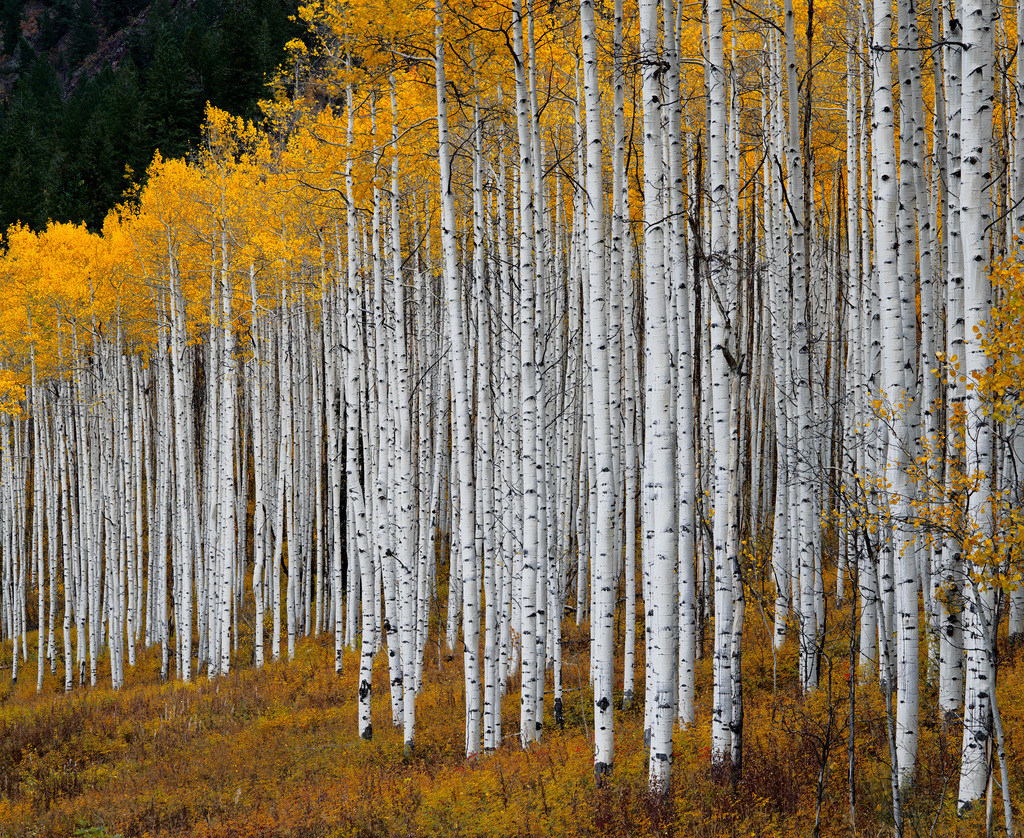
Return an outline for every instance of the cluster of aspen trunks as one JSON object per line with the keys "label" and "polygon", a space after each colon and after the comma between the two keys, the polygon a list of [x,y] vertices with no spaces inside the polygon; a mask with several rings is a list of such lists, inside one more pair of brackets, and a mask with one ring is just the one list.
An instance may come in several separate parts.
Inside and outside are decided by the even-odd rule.
{"label": "cluster of aspen trunks", "polygon": [[[927,635],[942,713],[964,719],[961,806],[985,794],[990,735],[1003,742],[994,691],[995,571],[964,539],[993,538],[990,490],[1014,490],[1014,418],[990,419],[970,376],[987,368],[982,338],[992,307],[989,258],[1024,220],[1024,107],[1001,115],[1017,140],[993,135],[997,8],[983,0],[922,14],[907,0],[843,9],[846,149],[816,171],[808,154],[815,115],[812,72],[798,57],[792,2],[765,11],[779,26],[732,30],[727,51],[721,0],[709,0],[695,48],[682,4],[646,0],[597,25],[590,0],[560,19],[511,4],[502,72],[510,90],[476,77],[476,52],[460,38],[460,97],[449,118],[446,24],[453,18],[437,0],[429,49],[434,77],[428,173],[402,162],[413,127],[403,126],[398,65],[352,80],[331,107],[314,104],[290,116],[295,152],[211,154],[201,163],[158,162],[134,212],[110,221],[103,242],[132,242],[118,268],[90,274],[88,300],[77,309],[44,284],[11,305],[51,324],[50,374],[36,374],[37,335],[24,402],[0,421],[3,632],[27,658],[32,595],[38,595],[38,679],[63,656],[66,688],[95,679],[102,654],[118,687],[142,645],[163,648],[163,675],[224,674],[239,643],[251,643],[255,663],[294,652],[298,636],[333,631],[339,672],[344,647],[359,644],[359,735],[370,738],[373,657],[387,649],[392,718],[411,748],[430,616],[465,657],[466,752],[497,747],[507,682],[519,679],[523,745],[541,736],[547,694],[562,708],[561,623],[568,613],[590,624],[596,773],[613,768],[614,657],[623,654],[624,696],[633,699],[635,645],[645,643],[643,687],[652,786],[669,782],[674,726],[694,723],[694,661],[713,655],[712,765],[739,770],[742,754],[742,635],[750,590],[774,592],[775,644],[798,643],[801,689],[814,691],[826,629],[824,569],[837,566],[837,600],[859,597],[861,673],[888,685],[894,814],[915,772],[920,638]],[[947,508],[947,527],[927,539],[916,526],[923,496]],[[3,271],[29,273],[25,233],[10,238]],[[36,239],[38,263],[87,257],[47,244],[56,227]],[[545,111],[539,102],[557,72],[569,106]],[[1024,632],[1024,593],[1009,595],[1010,633]],[[624,596],[625,645],[617,651],[613,625]],[[828,515],[842,526],[832,552],[822,537]],[[949,375],[937,358],[958,358],[961,375]],[[142,298],[150,320],[126,320]],[[553,37],[573,48],[551,60]]]}

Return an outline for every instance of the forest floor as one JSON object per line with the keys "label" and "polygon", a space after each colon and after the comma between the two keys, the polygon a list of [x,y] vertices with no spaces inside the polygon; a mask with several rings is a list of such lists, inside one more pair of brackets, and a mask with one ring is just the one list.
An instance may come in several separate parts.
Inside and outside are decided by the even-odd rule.
{"label": "forest floor", "polygon": [[[230,836],[264,838],[311,836],[811,836],[820,817],[820,835],[892,835],[891,798],[884,708],[876,681],[855,690],[853,818],[848,779],[850,750],[849,619],[835,618],[818,693],[802,699],[796,691],[795,638],[774,658],[765,620],[748,621],[744,661],[745,702],[743,771],[736,783],[715,784],[709,772],[710,660],[698,667],[697,724],[676,733],[672,784],[666,796],[647,792],[642,700],[616,714],[614,775],[598,788],[593,779],[587,629],[566,621],[563,644],[565,723],[561,731],[554,723],[549,692],[542,740],[525,751],[518,745],[519,687],[513,682],[503,704],[504,746],[470,760],[464,757],[462,658],[439,646],[435,632],[427,649],[424,688],[417,702],[417,738],[413,756],[404,756],[401,732],[391,725],[386,655],[378,655],[374,684],[374,738],[365,742],[356,737],[358,657],[348,651],[341,676],[334,673],[332,637],[308,638],[299,644],[295,660],[251,668],[251,650],[239,650],[229,676],[160,683],[158,649],[142,652],[120,692],[110,690],[108,669],[98,686],[63,694],[62,662],[37,695],[34,649],[14,686],[7,677],[0,688],[0,836]],[[985,805],[959,819],[955,813],[961,729],[938,722],[934,684],[922,679],[920,756],[916,784],[906,795],[906,836],[985,836]],[[1019,654],[1000,663],[999,690],[1017,819],[1023,820],[1024,661]],[[1002,800],[996,783],[993,811],[996,834],[1002,834]],[[10,642],[0,649],[0,666],[10,673]],[[642,697],[642,663],[637,665],[637,688]]]}

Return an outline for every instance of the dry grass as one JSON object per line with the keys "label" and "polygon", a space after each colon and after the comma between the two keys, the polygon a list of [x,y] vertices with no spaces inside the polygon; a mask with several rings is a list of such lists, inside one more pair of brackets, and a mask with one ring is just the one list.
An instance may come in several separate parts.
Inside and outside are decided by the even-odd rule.
{"label": "dry grass", "polygon": [[[468,762],[464,757],[461,658],[428,647],[425,687],[418,701],[418,737],[414,756],[405,758],[400,733],[391,726],[384,655],[375,674],[374,739],[367,743],[356,738],[356,654],[347,653],[342,676],[335,676],[330,641],[303,641],[294,662],[269,664],[260,672],[247,667],[241,652],[231,675],[211,681],[199,676],[191,685],[159,683],[156,649],[143,654],[120,694],[105,686],[62,694],[62,679],[47,675],[42,694],[35,695],[34,665],[26,666],[20,684],[0,686],[0,834],[15,836],[122,835],[277,836],[761,836],[810,835],[814,820],[815,785],[828,738],[822,835],[851,835],[846,779],[848,690],[841,625],[832,639],[832,738],[825,737],[830,708],[826,689],[804,701],[794,692],[795,659],[788,648],[773,664],[765,628],[749,620],[744,775],[733,785],[717,786],[709,777],[710,667],[705,661],[698,672],[698,724],[677,734],[674,780],[667,796],[648,793],[642,735],[642,699],[617,717],[615,776],[599,789],[593,779],[586,626],[565,625],[566,728],[558,732],[549,714],[543,741],[525,752],[517,744],[519,695],[510,693],[504,703],[504,746]],[[960,733],[934,722],[934,694],[924,689],[919,784],[908,800],[908,835],[981,835],[984,812],[960,822],[953,815]],[[855,749],[858,762],[856,835],[874,836],[890,832],[884,718],[876,686],[859,688]],[[1019,753],[1024,714],[1021,666],[1006,664],[1001,673],[1004,720],[1011,754]],[[1014,788],[1021,789],[1021,771],[1013,772]]]}

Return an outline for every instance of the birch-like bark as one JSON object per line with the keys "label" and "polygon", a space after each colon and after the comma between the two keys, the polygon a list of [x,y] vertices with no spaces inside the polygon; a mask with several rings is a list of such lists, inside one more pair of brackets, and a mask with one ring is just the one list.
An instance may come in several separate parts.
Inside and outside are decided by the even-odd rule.
{"label": "birch-like bark", "polygon": [[359,468],[359,371],[361,364],[360,341],[356,314],[359,303],[358,291],[355,285],[356,262],[354,221],[355,217],[354,204],[350,204],[349,231],[348,283],[342,345],[347,349],[345,361],[345,423],[346,479],[349,519],[353,524],[359,573],[361,620],[360,666],[358,676],[358,695],[359,699],[358,732],[361,738],[368,740],[373,736],[371,711],[373,662],[377,638],[377,602],[375,592],[373,559],[368,544],[368,535],[362,479]]}
{"label": "birch-like bark", "polygon": [[171,315],[171,360],[174,400],[176,517],[175,548],[178,558],[178,567],[180,620],[177,624],[179,678],[188,683],[191,679],[192,621],[192,579],[194,516],[193,504],[196,497],[195,474],[190,453],[192,449],[189,428],[191,418],[188,409],[191,394],[187,374],[187,341],[185,327],[184,299],[177,278],[177,257],[172,248],[168,254],[171,285],[169,292]]}
{"label": "birch-like bark", "polygon": [[538,683],[543,681],[543,661],[537,660],[537,602],[538,546],[537,429],[539,381],[537,369],[534,312],[536,305],[536,269],[534,258],[533,168],[534,164],[531,124],[532,114],[526,76],[528,56],[524,45],[523,12],[522,0],[513,0],[513,34],[516,83],[516,107],[519,153],[519,252],[518,256],[520,299],[519,313],[520,341],[521,449],[522,499],[522,570],[519,577],[521,660],[521,741],[524,746],[538,739],[543,720],[536,717]]}
{"label": "birch-like bark", "polygon": [[218,481],[219,509],[216,580],[218,588],[217,605],[218,609],[217,622],[219,659],[215,662],[217,674],[227,674],[230,668],[231,645],[230,640],[233,575],[236,562],[236,524],[234,470],[236,420],[235,399],[237,380],[234,352],[234,332],[232,322],[232,286],[228,270],[225,232],[222,241],[222,267],[220,279],[221,311],[220,336],[222,340],[218,414],[220,440],[219,445]]}
{"label": "birch-like bark", "polygon": [[264,379],[263,368],[268,362],[263,353],[263,338],[264,321],[260,307],[255,268],[250,265],[249,276],[251,303],[251,330],[253,344],[249,390],[254,469],[253,548],[253,565],[252,586],[254,601],[254,664],[258,669],[264,665],[264,619],[265,587],[264,576],[266,561],[266,531],[268,524],[267,506],[269,502],[267,496],[264,442],[264,389],[261,385]]}
{"label": "birch-like bark", "polygon": [[772,563],[775,590],[773,643],[776,649],[781,648],[785,641],[791,602],[791,560],[789,547],[790,473],[791,447],[789,443],[789,420],[787,407],[791,400],[791,390],[788,372],[788,360],[791,354],[790,342],[788,284],[786,273],[785,214],[783,202],[783,182],[772,162],[782,154],[784,132],[776,40],[773,36],[770,44],[766,83],[768,150],[765,218],[771,234],[767,236],[769,304],[772,356],[777,471],[773,522]]}
{"label": "birch-like bark", "polygon": [[640,8],[644,151],[645,373],[643,495],[643,555],[648,592],[648,697],[653,700],[650,717],[649,782],[652,788],[664,793],[670,783],[672,755],[672,734],[676,711],[678,617],[676,571],[678,545],[676,540],[675,449],[670,373],[671,364],[668,325],[669,275],[665,261],[664,186],[661,73],[657,0],[644,0]]}
{"label": "birch-like bark", "polygon": [[726,73],[723,41],[724,27],[720,0],[710,0],[707,7],[708,44],[705,71],[708,78],[708,147],[710,186],[709,314],[711,407],[713,419],[714,469],[713,561],[714,567],[714,624],[713,695],[711,747],[712,772],[722,781],[730,774],[732,754],[732,680],[731,676],[733,596],[732,557],[728,555],[730,522],[729,517],[730,478],[731,394],[733,383],[730,324],[732,274],[728,258],[728,210]]}
{"label": "birch-like bark", "polygon": [[[945,84],[947,123],[948,182],[946,212],[947,265],[946,270],[946,403],[945,488],[947,497],[955,497],[960,491],[959,481],[964,465],[962,411],[966,394],[965,378],[966,372],[964,301],[964,241],[961,231],[961,125],[962,109],[963,29],[959,18],[953,17],[949,21]],[[939,599],[939,709],[945,720],[959,716],[963,699],[963,655],[964,645],[962,615],[959,605],[963,583],[963,565],[962,544],[954,534],[944,538],[938,578],[942,594]]]}
{"label": "birch-like bark", "polygon": [[803,154],[801,149],[793,6],[790,0],[785,1],[785,40],[788,117],[785,156],[789,176],[785,199],[791,227],[792,305],[792,337],[790,361],[795,400],[793,445],[790,477],[796,497],[795,520],[790,521],[791,531],[795,533],[798,588],[798,618],[800,626],[800,662],[801,686],[806,692],[815,689],[818,681],[818,631],[816,587],[820,558],[814,548],[815,542],[814,532],[818,524],[815,512],[812,461],[814,442],[811,394],[811,334],[808,319],[807,233],[803,211],[806,193]]}
{"label": "birch-like bark", "polygon": [[[632,265],[626,251],[629,247],[628,224],[629,191],[625,160],[625,74],[623,50],[623,0],[616,0],[614,8],[613,78],[614,82],[611,247],[609,270],[611,313],[609,327],[612,338],[610,362],[620,356],[624,359],[621,397],[610,397],[610,403],[621,405],[623,421],[621,441],[616,433],[613,443],[623,460],[621,472],[624,489],[624,542],[622,546],[625,602],[623,653],[623,707],[628,708],[632,703],[634,694],[636,643],[636,548],[637,464],[636,460],[634,372],[635,338],[633,329],[632,276],[626,274],[627,265]],[[610,387],[618,384],[618,377],[609,366]],[[617,418],[612,427],[618,431]]]}
{"label": "birch-like bark", "polygon": [[[897,195],[895,264],[888,260],[880,262],[879,282],[882,304],[883,403],[889,432],[886,464],[887,500],[896,597],[893,627],[896,633],[895,683],[884,685],[896,691],[896,737],[900,786],[905,790],[913,780],[917,749],[918,661],[918,615],[916,547],[909,525],[911,481],[908,472],[913,455],[915,416],[918,409],[914,363],[916,359],[914,303],[917,240],[915,220],[917,197],[913,168],[914,116],[911,75],[914,63],[908,53],[917,46],[911,42],[908,4],[898,3],[900,108],[900,159]],[[892,221],[886,221],[887,232]],[[884,245],[884,237],[876,240]]]}
{"label": "birch-like bark", "polygon": [[455,412],[453,428],[457,458],[459,545],[463,582],[463,632],[465,683],[466,750],[469,757],[479,751],[481,740],[481,713],[479,647],[479,581],[475,543],[475,521],[473,469],[472,463],[473,439],[468,381],[467,341],[457,260],[455,201],[451,183],[452,168],[449,137],[445,67],[444,12],[441,0],[435,0],[435,62],[438,120],[438,156],[442,205],[442,244],[444,256],[444,280],[450,327],[452,388]]}
{"label": "birch-like bark", "polygon": [[597,35],[592,1],[580,0],[584,92],[586,109],[586,205],[587,257],[590,297],[588,303],[591,340],[590,364],[593,393],[592,401],[597,489],[597,531],[592,558],[592,623],[591,680],[594,690],[594,713],[595,735],[594,772],[597,780],[611,773],[614,757],[613,663],[614,659],[614,615],[616,594],[614,544],[614,513],[613,450],[610,430],[609,385],[609,345],[607,302],[608,279],[606,270],[601,108]]}
{"label": "birch-like bark", "polygon": [[[396,440],[395,510],[396,514],[395,561],[399,582],[399,634],[401,649],[403,696],[403,737],[407,754],[412,751],[415,739],[416,649],[417,565],[414,546],[413,514],[414,492],[412,417],[410,391],[410,364],[406,323],[406,299],[402,260],[399,196],[399,159],[397,153],[391,163],[391,196],[390,243],[394,300],[394,320],[393,355],[395,360]],[[394,77],[391,76],[392,143],[397,149],[399,128],[398,105]]]}
{"label": "birch-like bark", "polygon": [[[676,632],[678,642],[676,703],[679,722],[685,726],[695,721],[696,618],[695,547],[696,465],[695,461],[692,332],[690,311],[692,279],[689,272],[684,176],[680,74],[679,18],[683,8],[671,0],[662,0],[663,60],[668,65],[664,75],[665,92],[662,107],[667,113],[667,176],[669,217],[674,220],[666,240],[672,294],[675,301],[674,326],[676,337],[675,384],[675,496],[678,609]],[[625,277],[631,288],[626,294],[627,371],[633,371],[632,347],[633,343],[631,277]],[[627,449],[627,481],[637,457]],[[627,518],[627,537],[632,532]],[[668,595],[675,595],[670,583]],[[627,378],[626,387],[630,388],[631,378]]]}
{"label": "birch-like bark", "polygon": [[969,383],[965,399],[965,474],[971,486],[966,509],[971,569],[964,584],[964,644],[966,655],[964,718],[958,807],[961,812],[981,798],[988,783],[989,766],[987,750],[991,729],[991,693],[995,685],[993,631],[996,595],[987,575],[991,572],[993,527],[990,487],[994,466],[992,429],[976,382],[989,365],[982,343],[991,310],[991,290],[988,272],[991,212],[989,191],[992,141],[994,34],[991,4],[986,0],[973,0],[964,4],[964,42],[972,46],[964,51],[962,87],[960,217],[963,247],[965,338],[963,369]]}

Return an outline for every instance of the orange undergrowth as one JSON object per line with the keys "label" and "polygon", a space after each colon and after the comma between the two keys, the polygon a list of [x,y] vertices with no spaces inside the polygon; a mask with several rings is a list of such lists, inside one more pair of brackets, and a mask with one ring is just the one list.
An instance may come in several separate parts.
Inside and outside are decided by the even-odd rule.
{"label": "orange undergrowth", "polygon": [[[709,776],[710,666],[706,659],[698,670],[697,724],[676,734],[673,784],[666,797],[648,793],[643,746],[642,678],[638,678],[638,701],[617,716],[614,776],[601,788],[594,787],[586,629],[566,621],[564,650],[565,730],[555,728],[549,696],[544,740],[524,752],[518,745],[518,695],[510,694],[504,702],[504,746],[469,761],[464,756],[461,658],[433,643],[427,650],[425,687],[417,703],[418,735],[414,755],[404,756],[401,735],[390,723],[386,662],[380,655],[374,683],[374,740],[356,739],[355,652],[346,654],[342,676],[335,676],[330,638],[305,640],[292,663],[270,663],[260,672],[246,665],[246,650],[237,653],[233,674],[210,681],[198,675],[191,685],[159,683],[156,649],[143,653],[119,694],[103,684],[64,695],[62,677],[47,674],[43,691],[36,696],[34,660],[23,667],[18,685],[0,685],[0,835],[19,836],[291,836],[781,836],[812,835],[818,777],[824,763],[821,835],[891,835],[884,713],[877,685],[869,680],[857,688],[854,750],[857,763],[855,824],[850,824],[846,767],[849,700],[849,605],[833,607],[820,692],[805,700],[796,693],[795,637],[773,658],[768,627],[758,616],[752,590],[744,662],[746,698],[744,771],[735,785],[715,785]],[[954,816],[960,731],[938,723],[934,687],[924,686],[922,697],[921,755],[917,786],[907,797],[908,834],[975,835],[984,832],[984,806],[963,821]],[[1008,753],[1020,754],[1024,719],[1022,667],[1007,659],[999,673]],[[10,643],[0,649],[0,668],[10,663]],[[1015,765],[1011,782],[1019,790],[1024,779]]]}

